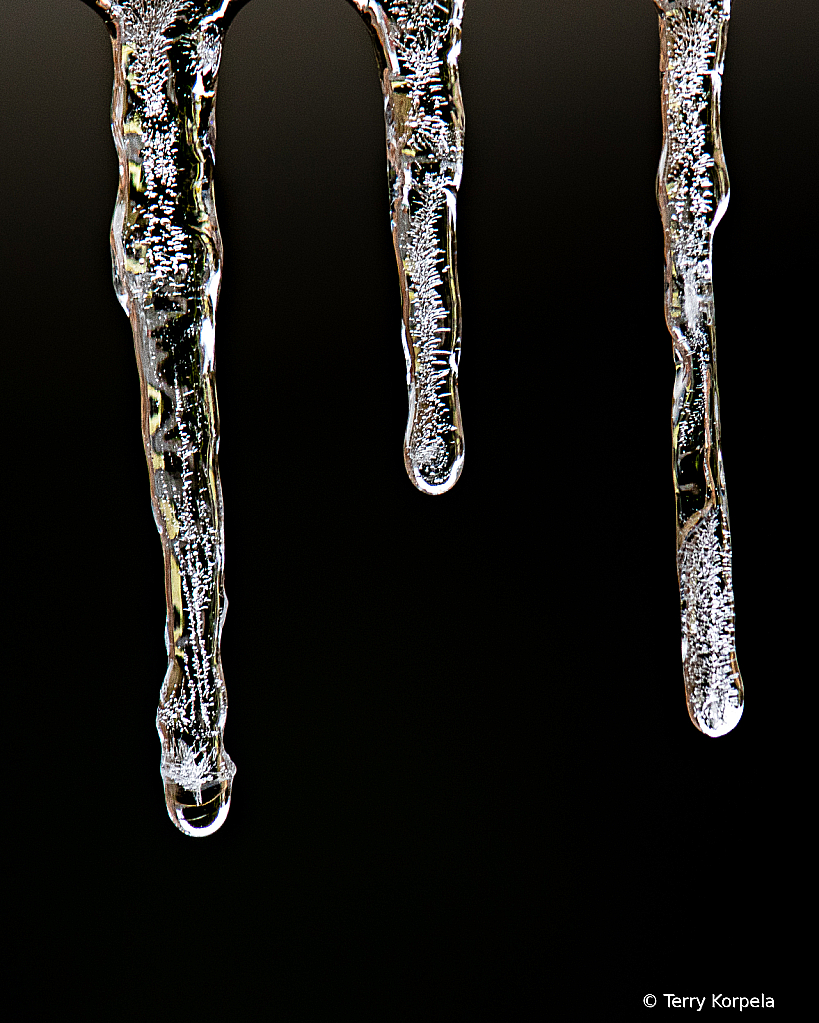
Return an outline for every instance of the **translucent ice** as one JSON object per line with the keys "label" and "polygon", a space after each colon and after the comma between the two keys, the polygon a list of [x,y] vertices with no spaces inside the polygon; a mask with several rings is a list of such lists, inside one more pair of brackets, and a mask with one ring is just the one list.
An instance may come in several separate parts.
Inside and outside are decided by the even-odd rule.
{"label": "translucent ice", "polygon": [[692,722],[707,735],[720,736],[735,727],[743,712],[744,692],[735,650],[730,526],[721,449],[712,268],[713,233],[728,204],[729,188],[720,135],[720,92],[731,0],[654,0],[659,11],[664,142],[657,182],[657,194],[664,227],[666,262],[665,308],[667,324],[672,337],[676,372],[672,411],[673,469],[677,510],[677,563],[681,600],[682,654],[687,705]]}
{"label": "translucent ice", "polygon": [[168,664],[157,715],[166,803],[171,820],[187,835],[209,835],[223,823],[228,811],[235,768],[222,742],[228,704],[220,657],[220,641],[226,606],[223,579],[223,507],[217,460],[219,438],[214,369],[214,319],[219,292],[222,249],[212,192],[215,134],[214,104],[223,37],[228,17],[240,4],[224,0],[87,0],[104,18],[112,38],[114,62],[112,128],[119,160],[119,187],[111,233],[115,290],[132,326],[142,391],[142,424],[154,514],[164,549]]}
{"label": "translucent ice", "polygon": [[439,494],[451,488],[461,473],[464,451],[458,391],[458,367],[461,343],[461,312],[456,263],[456,199],[462,176],[464,117],[458,73],[464,0],[350,0],[366,20],[375,44],[384,96],[392,231],[397,260],[402,302],[402,336],[406,360],[409,412],[404,448],[406,470],[416,487],[427,494]]}

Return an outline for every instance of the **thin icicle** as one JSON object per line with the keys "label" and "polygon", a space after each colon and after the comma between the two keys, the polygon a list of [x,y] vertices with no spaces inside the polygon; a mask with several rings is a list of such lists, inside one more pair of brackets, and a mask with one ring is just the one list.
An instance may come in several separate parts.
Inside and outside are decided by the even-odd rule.
{"label": "thin icicle", "polygon": [[744,693],[735,648],[730,526],[721,449],[712,268],[713,233],[727,206],[729,187],[720,134],[720,92],[730,12],[730,0],[654,0],[659,10],[664,143],[656,190],[665,232],[666,274],[665,303],[667,324],[672,337],[676,372],[672,412],[673,469],[677,509],[677,563],[681,600],[682,656],[687,705],[692,722],[706,734],[719,737],[735,727],[743,713]]}

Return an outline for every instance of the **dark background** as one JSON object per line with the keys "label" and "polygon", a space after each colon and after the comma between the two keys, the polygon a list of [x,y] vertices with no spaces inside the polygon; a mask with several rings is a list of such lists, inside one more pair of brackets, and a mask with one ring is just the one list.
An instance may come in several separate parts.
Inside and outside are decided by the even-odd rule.
{"label": "dark background", "polygon": [[7,675],[15,753],[27,915],[41,934],[88,942],[109,976],[149,953],[171,986],[204,969],[207,989],[237,990],[245,975],[227,970],[232,948],[283,1014],[308,994],[288,981],[297,965],[321,977],[347,956],[349,984],[368,984],[375,967],[347,932],[362,923],[386,959],[401,963],[405,943],[428,961],[374,1013],[389,1022],[407,994],[443,980],[454,999],[499,1000],[516,1019],[527,989],[544,1004],[578,990],[607,1010],[641,1012],[644,992],[774,994],[783,1006],[800,986],[788,961],[802,881],[806,789],[796,750],[807,671],[799,610],[813,549],[798,504],[808,457],[813,289],[816,7],[778,0],[735,3],[724,82],[722,127],[733,197],[714,244],[723,434],[733,530],[738,649],[749,701],[739,729],[716,742],[696,733],[686,714],[681,671],[669,428],[673,358],[663,318],[662,232],[653,189],[661,142],[656,14],[649,0],[467,0],[461,68],[467,119],[465,172],[459,202],[459,265],[464,314],[461,396],[468,451],[455,491],[434,499],[413,490],[400,457],[406,406],[397,281],[389,232],[381,98],[370,40],[357,12],[342,0],[253,0],[228,35],[219,84],[217,203],[226,252],[217,345],[229,607],[222,648],[230,705],[225,744],[239,767],[226,826],[201,843],[178,834],[163,809],[154,713],[165,665],[162,567],[139,431],[139,389],[129,325],[111,289],[108,234],[118,171],[109,126],[112,56],[102,20],[76,0],[4,0],[0,12],[0,96],[7,594],[13,601]]}

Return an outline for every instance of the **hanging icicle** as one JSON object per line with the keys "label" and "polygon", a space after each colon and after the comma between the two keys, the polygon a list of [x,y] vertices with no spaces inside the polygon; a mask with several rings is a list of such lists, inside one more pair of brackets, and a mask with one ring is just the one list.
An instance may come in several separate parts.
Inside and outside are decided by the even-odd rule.
{"label": "hanging icicle", "polygon": [[384,98],[392,232],[398,267],[402,304],[402,336],[407,367],[409,415],[404,445],[404,461],[411,481],[425,494],[439,494],[448,491],[458,479],[463,465],[464,447],[458,391],[458,371],[461,343],[461,308],[456,265],[456,201],[463,168],[464,117],[458,72],[464,0],[349,0],[363,15],[374,40]]}
{"label": "hanging icicle", "polygon": [[730,527],[721,448],[712,267],[713,233],[728,204],[729,187],[720,134],[720,91],[730,13],[730,0],[654,0],[659,10],[664,144],[658,173],[657,194],[665,235],[666,273],[665,298],[666,321],[672,337],[676,374],[672,411],[673,470],[677,510],[677,564],[681,602],[682,653],[686,698],[691,721],[706,734],[719,737],[734,728],[742,715],[744,695],[735,649]]}
{"label": "hanging icicle", "polygon": [[217,77],[228,13],[236,13],[231,0],[98,0],[94,6],[104,18],[112,38],[114,65],[112,128],[119,160],[119,187],[111,233],[115,290],[132,326],[141,384],[143,434],[155,520],[161,536],[165,561],[167,673],[161,691],[156,721],[162,744],[161,769],[169,817],[185,834],[201,836],[219,829],[228,812],[235,767],[223,745],[227,700],[219,650],[225,613],[223,509],[217,458],[219,435],[214,369],[215,312],[219,295],[222,251],[212,189],[215,154],[215,104]]}

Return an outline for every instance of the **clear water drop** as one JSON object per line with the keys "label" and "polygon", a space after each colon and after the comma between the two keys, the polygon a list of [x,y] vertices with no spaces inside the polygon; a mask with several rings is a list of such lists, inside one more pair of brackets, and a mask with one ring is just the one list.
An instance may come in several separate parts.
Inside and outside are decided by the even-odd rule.
{"label": "clear water drop", "polygon": [[165,781],[165,793],[166,805],[170,818],[179,830],[192,837],[206,837],[220,828],[228,814],[231,798],[232,780],[225,780],[205,787],[199,792],[192,792],[171,781]]}

